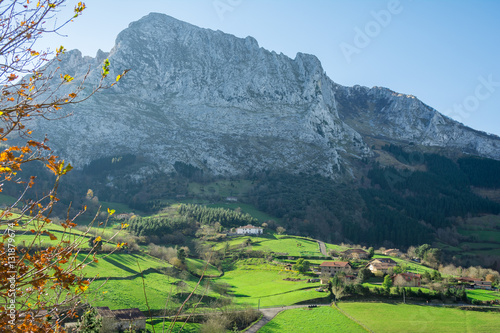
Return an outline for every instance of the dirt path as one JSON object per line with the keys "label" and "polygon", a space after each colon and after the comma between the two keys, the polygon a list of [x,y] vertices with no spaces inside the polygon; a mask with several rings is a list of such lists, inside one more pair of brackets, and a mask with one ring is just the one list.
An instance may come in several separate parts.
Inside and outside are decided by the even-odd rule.
{"label": "dirt path", "polygon": [[319,248],[321,253],[325,256],[327,256],[327,252],[326,247],[324,242],[318,240],[317,243],[318,241]]}
{"label": "dirt path", "polygon": [[[246,329],[245,333],[255,333],[266,324],[273,319],[276,315],[282,311],[290,309],[301,308],[309,306],[310,305],[294,305],[292,306],[279,307],[273,308],[261,309],[260,311],[262,312],[263,316],[260,321],[259,321],[247,330]],[[317,306],[330,306],[331,304],[329,303],[327,304],[317,304]]]}

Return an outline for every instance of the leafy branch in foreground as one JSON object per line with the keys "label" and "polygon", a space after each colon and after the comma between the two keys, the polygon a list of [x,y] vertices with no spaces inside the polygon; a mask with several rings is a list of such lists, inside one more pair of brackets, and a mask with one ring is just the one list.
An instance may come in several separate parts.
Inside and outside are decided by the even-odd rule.
{"label": "leafy branch in foreground", "polygon": [[[34,140],[33,131],[28,128],[35,117],[50,119],[65,106],[82,102],[100,90],[109,88],[122,78],[126,70],[114,80],[109,80],[110,64],[106,58],[100,77],[91,89],[83,94],[84,85],[89,78],[90,68],[84,77],[76,80],[68,74],[60,73],[57,64],[65,50],[61,45],[54,54],[47,51],[39,51],[34,48],[37,40],[50,33],[57,33],[59,29],[81,15],[86,5],[80,1],[74,8],[74,15],[59,25],[55,17],[67,0],[42,0],[35,2],[27,0],[0,1],[0,139],[2,146],[0,153],[0,192],[8,182],[24,187],[15,203],[0,211],[0,228],[3,240],[0,244],[0,297],[2,301],[0,308],[0,331],[21,332],[62,332],[61,323],[65,317],[73,316],[82,294],[86,292],[92,280],[85,277],[82,271],[89,262],[96,261],[95,253],[98,241],[83,256],[84,260],[77,260],[78,254],[83,254],[81,245],[87,243],[89,229],[82,233],[74,232],[75,219],[85,211],[85,206],[76,216],[68,217],[56,225],[52,218],[53,207],[58,202],[57,191],[61,177],[72,170],[72,166],[54,155],[49,147],[47,138],[41,141]],[[36,161],[43,163],[56,177],[52,189],[35,199],[28,199],[28,192],[32,191],[36,178],[28,175],[21,180],[20,174],[24,165]],[[32,238],[22,247],[16,239],[21,233],[30,233]],[[39,246],[48,235],[51,243],[45,247]],[[10,146],[7,141],[15,139],[16,144]]]}

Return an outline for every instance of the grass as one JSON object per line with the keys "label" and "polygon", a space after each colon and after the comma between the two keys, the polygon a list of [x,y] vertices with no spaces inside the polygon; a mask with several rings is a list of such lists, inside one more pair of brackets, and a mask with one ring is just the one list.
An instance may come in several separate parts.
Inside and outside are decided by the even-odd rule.
{"label": "grass", "polygon": [[325,306],[316,308],[302,308],[287,310],[280,313],[272,320],[264,326],[258,331],[263,333],[286,332],[316,333],[323,332],[366,332],[362,327],[344,315],[335,308]]}
{"label": "grass", "polygon": [[[200,331],[202,324],[196,323],[187,323],[184,325],[183,321],[179,321],[175,323],[173,328],[171,332],[176,333],[180,332],[187,333],[196,333]],[[162,319],[153,319],[153,321],[148,320],[146,324],[146,330],[149,332],[163,332],[163,328],[165,328],[165,332],[170,332],[169,328],[172,323],[166,320],[164,324]],[[181,327],[184,326],[181,332]]]}
{"label": "grass", "polygon": [[487,301],[496,300],[500,299],[500,292],[488,290],[475,289],[473,290],[466,290],[466,291],[468,298],[483,301]]}
{"label": "grass", "polygon": [[325,243],[325,244],[327,251],[331,249],[335,251],[340,252],[344,251],[348,249],[347,247],[341,247],[343,246],[333,244]]}
{"label": "grass", "polygon": [[317,242],[316,241],[304,239],[299,237],[289,236],[275,236],[277,237],[266,239],[260,239],[252,243],[252,249],[260,251],[280,253],[286,253],[290,256],[322,256]]}
{"label": "grass", "polygon": [[249,238],[252,240],[251,245],[252,250],[268,252],[285,253],[290,256],[322,256],[317,242],[316,241],[294,236],[280,235],[265,235],[261,236],[240,236],[214,244],[214,250],[221,250],[227,242],[231,249],[237,248]]}
{"label": "grass", "polygon": [[[245,260],[238,264],[236,268],[230,271],[226,272],[224,276],[216,281],[228,283],[231,287],[231,295],[235,297],[236,304],[246,304],[254,306],[258,305],[260,298],[260,307],[267,307],[289,305],[299,302],[322,297],[326,295],[313,290],[319,286],[319,283],[307,283],[308,276],[293,272],[282,271],[281,267],[263,263],[262,259]],[[298,278],[302,281],[285,281],[284,278]]]}
{"label": "grass", "polygon": [[[110,279],[100,288],[101,281],[97,281],[90,286],[91,292],[87,297],[92,305],[97,306],[107,306],[113,309],[133,308],[136,307],[143,311],[147,311],[147,303],[151,309],[156,310],[164,309],[168,299],[168,308],[178,308],[188,295],[194,288],[198,280],[191,276],[186,276],[174,277],[160,273],[144,274],[144,281],[140,275],[134,278],[114,279]],[[205,289],[205,283],[196,290],[196,295],[201,295]],[[208,291],[206,296],[215,297],[219,295]]]}
{"label": "grass", "polygon": [[466,311],[454,308],[445,308],[415,305],[400,304],[372,303],[339,303],[339,307],[348,314],[373,331],[386,333],[399,332],[466,332],[476,333],[485,332],[492,332],[497,331],[500,318],[499,312],[488,312]]}
{"label": "grass", "polygon": [[[89,277],[99,276],[100,277],[128,277],[140,274],[140,271],[144,271],[152,268],[157,269],[164,267],[169,267],[172,265],[145,254],[136,254],[114,253],[110,255],[101,254],[96,256],[98,263],[92,262],[84,269],[84,273]],[[77,258],[81,261],[85,259],[85,254],[79,254]],[[140,270],[138,264],[140,265]]]}
{"label": "grass", "polygon": [[[193,273],[199,276],[203,273],[204,269],[204,275],[208,277],[214,276],[218,276],[221,274],[217,269],[217,268],[210,264],[207,265],[205,261],[200,259],[195,259],[187,258],[186,260],[186,264],[188,271]],[[205,265],[206,267],[206,271],[205,269]]]}

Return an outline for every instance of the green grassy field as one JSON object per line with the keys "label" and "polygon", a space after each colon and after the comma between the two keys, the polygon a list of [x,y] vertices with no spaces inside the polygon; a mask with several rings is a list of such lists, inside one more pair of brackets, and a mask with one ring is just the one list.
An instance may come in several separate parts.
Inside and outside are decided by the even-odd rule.
{"label": "green grassy field", "polygon": [[290,256],[322,256],[317,241],[309,240],[297,237],[289,236],[275,236],[274,239],[270,238],[256,241],[257,242],[252,242],[252,249],[262,251],[269,252],[286,253]]}
{"label": "green grassy field", "polygon": [[348,249],[347,247],[341,247],[343,246],[333,244],[325,243],[325,245],[327,249],[327,251],[331,249],[335,251],[340,252],[344,251]]}
{"label": "green grassy field", "polygon": [[[228,283],[231,287],[231,293],[235,298],[236,304],[245,304],[257,306],[260,298],[260,303],[261,307],[267,307],[289,305],[299,302],[316,298],[326,297],[325,293],[319,293],[313,289],[319,287],[319,283],[306,283],[309,277],[298,273],[283,271],[282,267],[265,264],[259,259],[242,260],[236,267],[236,268],[225,273],[225,275],[216,281]],[[284,278],[298,278],[302,281],[285,281]]]}
{"label": "green grassy field", "polygon": [[338,306],[348,314],[360,322],[372,331],[388,333],[395,332],[452,332],[477,333],[498,331],[500,320],[500,313],[496,312],[489,312],[467,311],[451,308],[445,308],[425,306],[401,304],[397,305],[382,303],[342,303]]}
{"label": "green grassy field", "polygon": [[264,235],[262,236],[244,236],[232,237],[225,241],[214,243],[213,244],[215,250],[221,250],[227,242],[231,249],[237,248],[243,244],[250,237],[252,250],[268,252],[285,253],[290,256],[322,256],[317,242],[313,240],[310,240],[299,237],[283,235]]}
{"label": "green grassy field", "polygon": [[262,328],[259,332],[265,333],[284,332],[318,333],[325,332],[367,332],[362,327],[342,314],[341,312],[334,308],[325,306],[311,309],[307,308],[301,308],[288,310],[284,311],[279,314]]}
{"label": "green grassy field", "polygon": [[[153,319],[152,321],[148,320],[146,324],[146,329],[149,332],[169,332],[176,333],[180,332],[187,333],[196,333],[200,331],[202,324],[194,323],[187,323],[185,324],[181,321],[176,322],[173,327],[171,331],[169,330],[172,323],[168,321],[163,322],[161,319]],[[180,330],[182,326],[182,331]]]}
{"label": "green grassy field", "polygon": [[200,259],[195,259],[187,258],[186,261],[187,270],[199,276],[204,272],[204,276],[209,277],[213,277],[218,276],[221,274],[220,273],[217,269],[217,268],[210,264],[206,264],[206,262]]}
{"label": "green grassy field", "polygon": [[[96,281],[92,283],[90,288],[91,292],[87,297],[94,306],[107,306],[113,309],[133,308],[136,307],[143,311],[147,310],[148,304],[151,309],[158,310],[164,309],[168,300],[168,308],[178,308],[195,286],[199,280],[189,275],[174,277],[160,273],[144,274],[144,280],[139,276],[132,278],[127,277],[122,279],[110,278],[101,288],[100,285],[105,281]],[[205,281],[196,292],[197,295],[202,295],[205,289]],[[217,297],[220,295],[213,293],[208,288],[206,301],[211,297]]]}
{"label": "green grassy field", "polygon": [[469,299],[473,299],[481,301],[489,301],[496,300],[500,299],[500,292],[496,291],[486,290],[475,289],[473,290],[466,290],[467,295]]}
{"label": "green grassy field", "polygon": [[[171,265],[158,259],[145,254],[136,254],[114,253],[109,255],[103,254],[97,255],[98,263],[91,262],[84,268],[83,272],[89,277],[98,276],[102,278],[115,277],[128,277],[140,274],[141,271],[145,271],[152,268],[157,269],[164,267],[171,267]],[[80,262],[84,260],[86,256],[85,254],[79,254],[77,258]]]}

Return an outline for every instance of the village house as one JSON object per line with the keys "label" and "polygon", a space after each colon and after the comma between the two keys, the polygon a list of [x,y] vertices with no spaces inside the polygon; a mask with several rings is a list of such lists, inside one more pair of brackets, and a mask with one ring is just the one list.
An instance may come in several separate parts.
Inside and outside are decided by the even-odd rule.
{"label": "village house", "polygon": [[360,249],[351,249],[341,252],[341,256],[345,258],[354,259],[367,259],[369,258],[369,254],[367,251]]}
{"label": "village house", "polygon": [[492,288],[492,282],[486,281],[482,281],[484,280],[477,278],[463,277],[458,279],[458,280],[461,284],[465,284],[467,288],[491,290]]}
{"label": "village house", "polygon": [[328,262],[324,261],[320,266],[321,274],[321,276],[325,278],[322,278],[321,283],[326,283],[329,281],[325,277],[333,277],[336,273],[341,272],[346,272],[350,270],[352,268],[349,262]]}
{"label": "village house", "polygon": [[97,311],[99,315],[102,319],[101,333],[113,332],[117,332],[129,330],[131,328],[137,332],[141,331],[145,331],[146,325],[146,316],[137,308],[114,310],[110,310],[109,307],[96,307]]}
{"label": "village house", "polygon": [[397,262],[392,259],[388,258],[377,258],[372,260],[368,263],[367,268],[374,274],[379,273],[383,274],[387,274],[390,268],[394,268],[397,264]]}
{"label": "village house", "polygon": [[293,267],[293,265],[291,264],[286,264],[285,266],[285,270],[288,271],[292,271]]}
{"label": "village house", "polygon": [[476,281],[474,284],[474,288],[476,289],[480,289],[491,290],[492,288],[492,282],[488,281]]}
{"label": "village house", "polygon": [[391,278],[395,286],[406,287],[420,287],[421,283],[421,276],[422,275],[413,273],[408,272],[395,275]]}
{"label": "village house", "polygon": [[263,228],[254,226],[249,224],[250,225],[242,226],[244,227],[239,227],[236,229],[236,233],[241,235],[241,234],[245,235],[246,234],[255,235],[262,234],[263,232]]}
{"label": "village house", "polygon": [[403,253],[398,249],[388,249],[382,252],[382,253],[387,256],[399,257],[402,256]]}

